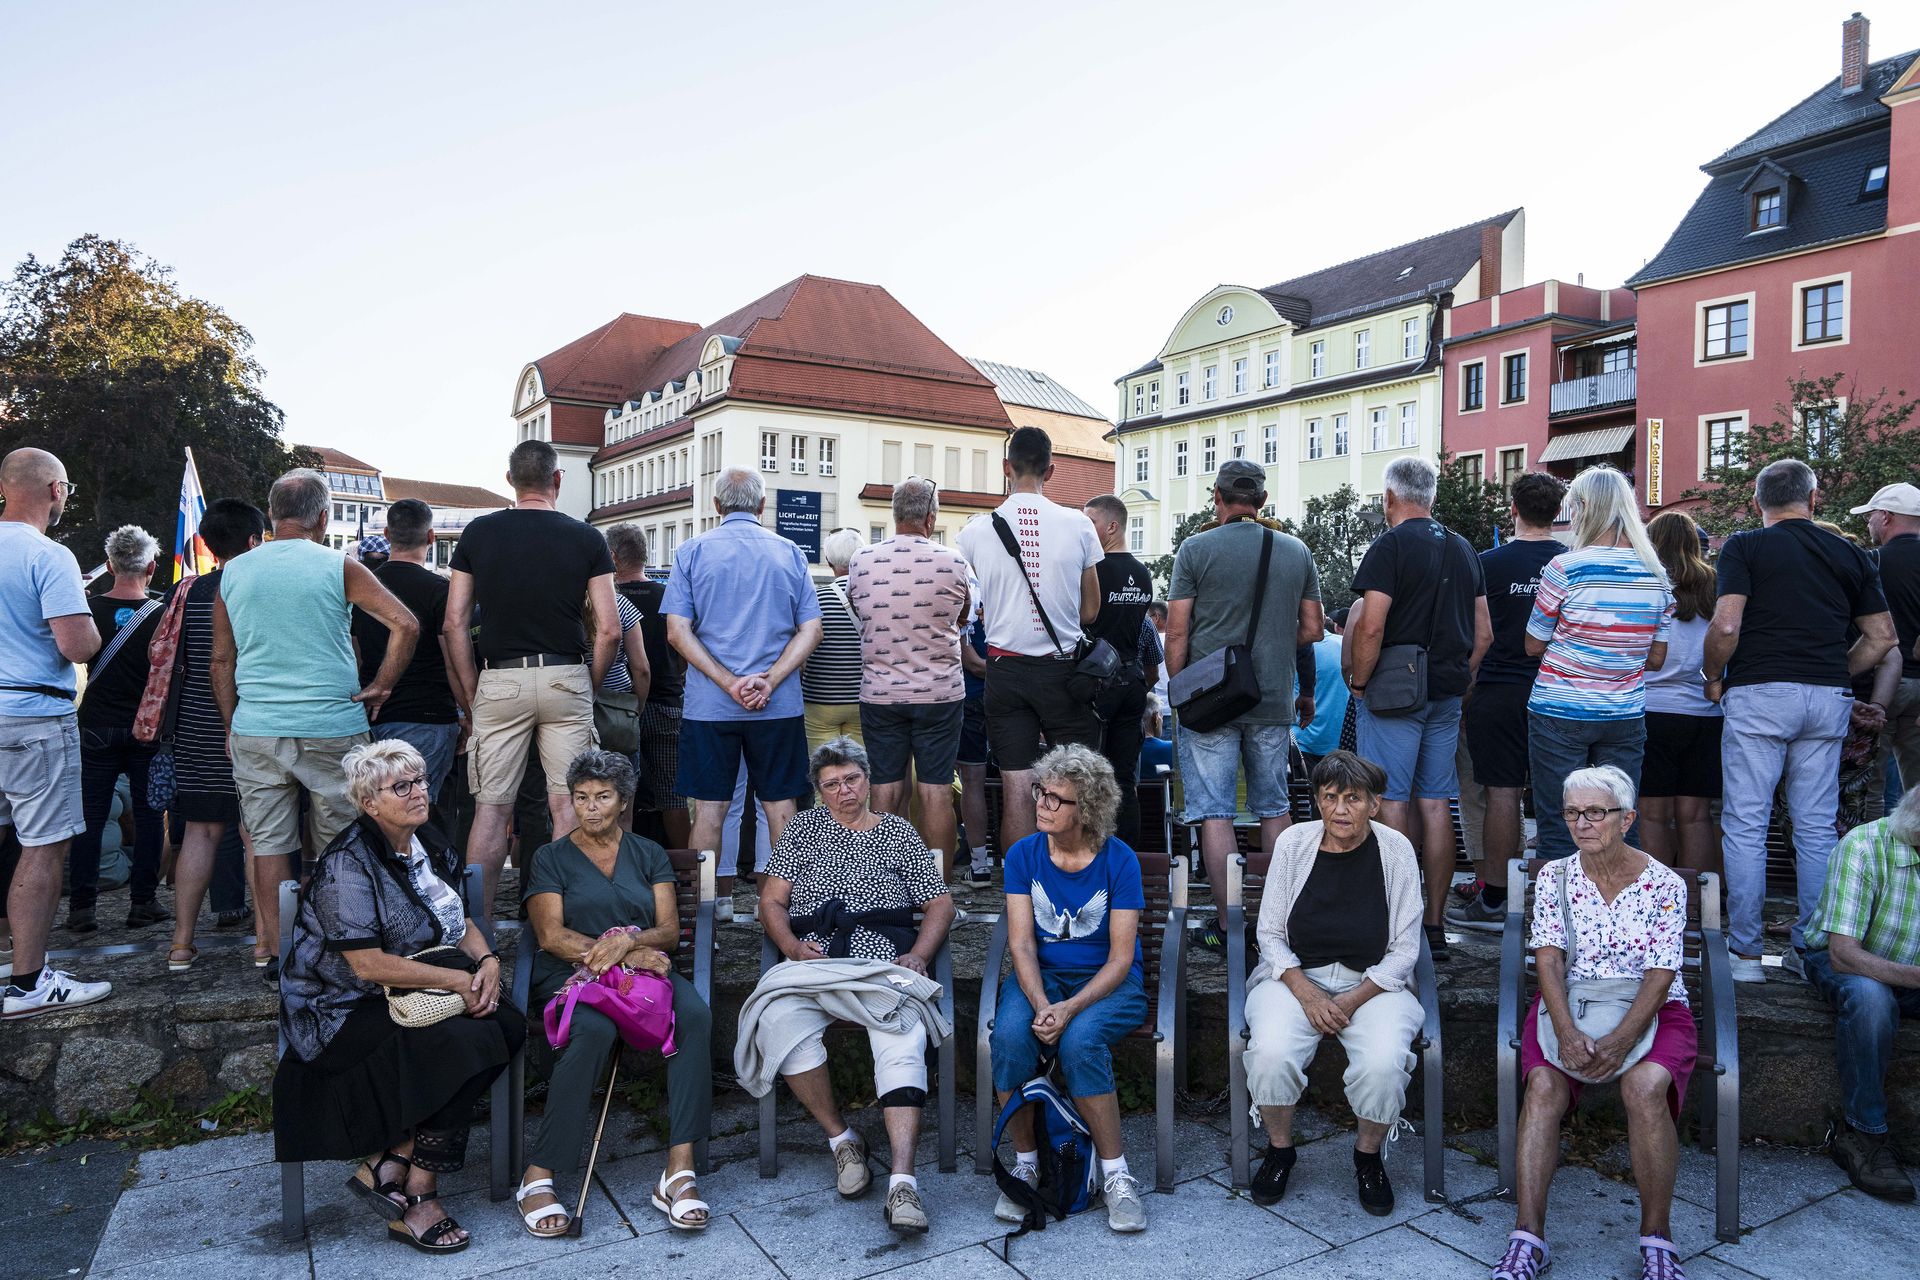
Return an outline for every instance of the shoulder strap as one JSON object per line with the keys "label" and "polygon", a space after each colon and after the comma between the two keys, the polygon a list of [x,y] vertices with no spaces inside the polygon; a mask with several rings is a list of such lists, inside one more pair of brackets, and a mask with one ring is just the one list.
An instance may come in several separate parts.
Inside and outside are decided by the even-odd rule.
{"label": "shoulder strap", "polygon": [[1259,622],[1264,604],[1264,599],[1274,542],[1274,534],[1256,523],[1256,527],[1262,528],[1263,540],[1254,590],[1254,602],[1250,617],[1246,645],[1250,648],[1256,643]]}
{"label": "shoulder strap", "polygon": [[1577,949],[1575,928],[1571,916],[1570,896],[1571,892],[1571,877],[1574,859],[1578,857],[1577,853],[1562,860],[1561,908],[1566,945],[1566,972],[1570,977]]}
{"label": "shoulder strap", "polygon": [[98,679],[131,638],[133,634],[145,620],[161,607],[161,600],[149,598],[116,633],[90,665],[90,679]]}
{"label": "shoulder strap", "polygon": [[1439,544],[1435,569],[1437,581],[1434,606],[1431,612],[1428,641],[1425,647],[1431,654],[1437,637],[1440,613],[1445,604],[1445,590],[1450,580],[1448,565],[1448,554],[1454,534],[1444,526],[1435,521],[1442,534]]}
{"label": "shoulder strap", "polygon": [[1027,573],[1017,540],[1010,526],[996,510],[989,517],[1003,546],[1014,561],[1022,582],[1027,586],[1033,604],[1057,654],[1064,654],[1058,635],[1041,602],[1036,589]]}

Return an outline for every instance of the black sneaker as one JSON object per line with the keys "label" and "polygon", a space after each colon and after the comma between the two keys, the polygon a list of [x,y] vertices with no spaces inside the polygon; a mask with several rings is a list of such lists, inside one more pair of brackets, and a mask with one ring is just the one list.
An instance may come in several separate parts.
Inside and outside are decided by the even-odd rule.
{"label": "black sneaker", "polygon": [[1447,962],[1450,958],[1450,950],[1444,926],[1435,926],[1429,925],[1424,927],[1432,959],[1436,963]]}
{"label": "black sneaker", "polygon": [[1392,1214],[1395,1203],[1394,1195],[1385,1171],[1381,1153],[1363,1153],[1356,1150],[1354,1156],[1359,1202],[1369,1214],[1383,1217]]}
{"label": "black sneaker", "polygon": [[224,911],[216,913],[216,927],[220,929],[231,929],[251,922],[252,914],[250,910],[243,908],[238,910]]}
{"label": "black sneaker", "polygon": [[1193,936],[1192,944],[1214,954],[1224,956],[1226,951],[1226,940],[1220,919],[1216,915]]}
{"label": "black sneaker", "polygon": [[1283,1198],[1297,1158],[1296,1148],[1291,1147],[1270,1147],[1251,1181],[1250,1195],[1256,1205],[1269,1206],[1278,1202]]}
{"label": "black sneaker", "polygon": [[976,887],[988,887],[993,884],[993,865],[989,864],[983,867],[971,867],[967,874],[967,882]]}
{"label": "black sneaker", "polygon": [[1910,1202],[1915,1199],[1915,1188],[1901,1168],[1886,1134],[1865,1134],[1843,1124],[1835,1135],[1830,1148],[1833,1159],[1847,1174],[1853,1185],[1870,1195],[1891,1201]]}
{"label": "black sneaker", "polygon": [[152,901],[130,903],[126,924],[128,928],[141,928],[171,920],[170,915]]}
{"label": "black sneaker", "polygon": [[267,985],[277,987],[280,976],[280,958],[276,956],[271,959],[269,963],[258,971]]}
{"label": "black sneaker", "polygon": [[94,932],[98,927],[95,910],[91,908],[86,909],[70,908],[65,926],[69,933],[82,934]]}

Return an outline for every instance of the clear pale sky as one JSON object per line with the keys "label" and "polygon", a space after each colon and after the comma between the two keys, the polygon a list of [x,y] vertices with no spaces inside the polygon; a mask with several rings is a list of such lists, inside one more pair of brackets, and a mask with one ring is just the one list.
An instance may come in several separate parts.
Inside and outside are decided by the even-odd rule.
{"label": "clear pale sky", "polygon": [[[396,474],[495,486],[511,441],[510,392],[520,366],[624,310],[708,322],[805,271],[882,284],[960,352],[1043,369],[1111,415],[1116,377],[1153,356],[1186,306],[1218,282],[1263,285],[1524,204],[1528,214],[1527,276],[1616,284],[1656,251],[1705,181],[1697,167],[1837,74],[1845,2],[1623,0],[1600,5],[1484,3],[1102,3],[360,4],[0,3],[0,264],[50,257],[84,231],[128,239],[249,327],[292,441],[338,446]],[[1875,57],[1920,47],[1920,10],[1910,4],[1869,9]]]}

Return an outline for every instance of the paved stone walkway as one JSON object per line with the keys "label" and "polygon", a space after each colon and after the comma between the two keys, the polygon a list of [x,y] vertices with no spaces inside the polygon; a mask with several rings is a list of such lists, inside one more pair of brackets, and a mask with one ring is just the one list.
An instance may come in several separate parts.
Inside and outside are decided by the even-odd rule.
{"label": "paved stone walkway", "polygon": [[[347,1165],[309,1166],[307,1240],[283,1243],[277,1222],[279,1181],[268,1135],[242,1135],[135,1157],[104,1143],[0,1161],[0,1273],[14,1280],[83,1275],[112,1280],[412,1280],[424,1274],[443,1280],[510,1273],[531,1280],[576,1276],[847,1279],[883,1273],[904,1280],[987,1277],[1286,1277],[1301,1280],[1485,1277],[1512,1224],[1512,1207],[1492,1198],[1491,1135],[1468,1133],[1449,1143],[1446,1205],[1426,1205],[1416,1191],[1418,1146],[1406,1139],[1388,1158],[1400,1204],[1391,1218],[1369,1218],[1354,1201],[1348,1138],[1303,1111],[1301,1159],[1287,1200],[1267,1210],[1230,1190],[1221,1123],[1182,1118],[1177,1137],[1180,1184],[1170,1196],[1148,1195],[1149,1229],[1143,1236],[1114,1236],[1098,1210],[1012,1242],[1010,1267],[1001,1260],[992,1181],[971,1172],[971,1109],[962,1107],[960,1172],[939,1173],[931,1134],[921,1143],[920,1179],[933,1230],[919,1239],[893,1235],[881,1220],[882,1175],[861,1201],[841,1200],[817,1128],[783,1111],[780,1176],[759,1178],[752,1106],[733,1094],[716,1113],[711,1172],[700,1183],[717,1216],[704,1234],[672,1233],[646,1196],[662,1166],[657,1142],[638,1119],[612,1123],[580,1241],[535,1240],[521,1229],[509,1203],[493,1204],[485,1192],[486,1132],[476,1129],[466,1171],[442,1182],[448,1209],[474,1232],[474,1245],[458,1256],[434,1260],[384,1241],[384,1224],[343,1190]],[[1920,1207],[1881,1204],[1847,1188],[1841,1172],[1823,1155],[1753,1147],[1744,1160],[1743,1241],[1719,1245],[1712,1238],[1710,1162],[1686,1148],[1673,1223],[1693,1280],[1801,1279],[1844,1265],[1848,1280],[1911,1276],[1920,1248]],[[1559,1280],[1637,1279],[1636,1202],[1632,1185],[1572,1166],[1555,1181],[1549,1235]],[[1150,1119],[1127,1120],[1136,1165],[1151,1169]],[[876,1114],[855,1122],[878,1140]],[[1599,1163],[1624,1170],[1623,1152]]]}

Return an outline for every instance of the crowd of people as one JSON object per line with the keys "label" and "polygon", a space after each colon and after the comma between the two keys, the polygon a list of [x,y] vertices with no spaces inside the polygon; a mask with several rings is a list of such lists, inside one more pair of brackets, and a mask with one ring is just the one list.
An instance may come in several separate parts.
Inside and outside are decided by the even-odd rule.
{"label": "crowd of people", "polygon": [[[130,928],[159,924],[162,875],[174,885],[170,972],[196,965],[195,924],[225,841],[245,843],[259,966],[280,986],[288,1048],[274,1085],[282,1159],[361,1159],[352,1185],[414,1248],[450,1252],[469,1240],[435,1200],[435,1177],[460,1168],[471,1108],[525,1039],[524,1021],[569,985],[623,966],[670,979],[680,1035],[668,1075],[670,1150],[652,1201],[677,1230],[707,1225],[692,1158],[711,1107],[710,1013],[673,964],[681,932],[667,847],[716,850],[723,919],[749,876],[755,915],[781,957],[740,1011],[734,1065],[751,1092],[783,1079],[823,1130],[844,1196],[867,1190],[868,1152],[835,1101],[821,1033],[837,1017],[866,1026],[892,1160],[883,1213],[898,1231],[928,1229],[912,1165],[932,1046],[949,1034],[929,968],[956,916],[949,883],[1004,886],[1011,960],[992,1034],[993,1083],[1002,1101],[1051,1068],[1090,1129],[1110,1226],[1142,1231],[1147,1213],[1123,1151],[1111,1046],[1143,1021],[1139,780],[1173,772],[1205,877],[1218,891],[1243,828],[1274,854],[1247,999],[1249,1090],[1270,1144],[1252,1186],[1262,1204],[1282,1198],[1294,1169],[1292,1115],[1323,1037],[1344,1043],[1359,1204],[1392,1212],[1381,1145],[1401,1116],[1420,1020],[1415,958],[1449,959],[1447,930],[1504,928],[1510,858],[1547,857],[1530,920],[1540,991],[1525,1021],[1518,1222],[1496,1278],[1529,1280],[1546,1265],[1545,1212],[1560,1123],[1585,1083],[1618,1081],[1629,1115],[1647,1276],[1679,1276],[1669,1223],[1678,1115],[1696,1050],[1681,968],[1687,885],[1671,868],[1724,875],[1734,980],[1764,983],[1766,839],[1777,793],[1791,825],[1799,900],[1778,961],[1834,1005],[1844,1118],[1832,1150],[1855,1184],[1879,1196],[1913,1198],[1888,1137],[1885,1080],[1899,1017],[1920,1013],[1920,797],[1920,628],[1920,487],[1889,484],[1863,508],[1874,549],[1819,521],[1814,472],[1782,459],[1757,477],[1757,527],[1711,543],[1683,511],[1643,521],[1629,481],[1609,467],[1515,480],[1511,537],[1482,553],[1434,519],[1435,467],[1412,457],[1386,467],[1383,530],[1353,573],[1351,608],[1325,613],[1315,557],[1267,517],[1266,470],[1234,458],[1213,479],[1214,524],[1180,542],[1165,599],[1124,543],[1127,506],[1111,495],[1069,509],[1045,497],[1053,460],[1045,432],[1021,427],[1007,441],[1005,501],[942,545],[938,486],[918,476],[893,486],[891,537],[829,532],[817,580],[798,546],[766,527],[759,474],[726,467],[713,484],[714,527],[680,546],[662,583],[637,525],[597,530],[558,511],[562,473],[551,445],[524,441],[508,459],[515,506],[470,523],[444,577],[430,569],[432,511],[403,500],[356,558],[326,549],[327,483],[300,469],[273,484],[264,513],[236,497],[209,503],[200,534],[220,567],[153,594],[157,541],[131,525],[106,540],[107,571],[90,595],[72,552],[47,536],[76,490],[52,454],[19,448],[0,461],[0,818],[18,841],[0,934],[10,945],[0,1016],[17,1019],[108,998],[111,989],[45,963],[60,896],[74,933],[96,927],[100,839],[120,777],[131,783]],[[548,1106],[516,1199],[528,1232],[562,1235],[571,1222],[554,1183],[576,1166],[592,1092],[618,1037],[614,1021],[582,1006],[552,1066]],[[535,958],[530,1009],[515,1010],[482,934],[511,855]],[[466,1016],[412,1027],[388,1015],[389,993],[452,984]],[[303,881],[290,954],[279,957],[278,884]],[[1041,1177],[1030,1122],[1007,1127],[1019,1181]],[[1296,823],[1289,799],[1294,757],[1305,759],[1317,820]],[[455,790],[472,801],[464,834],[432,821]],[[1456,888],[1455,804],[1477,876]],[[477,901],[458,892],[465,863],[483,870]],[[1198,929],[1197,945],[1225,949],[1218,918]]]}

